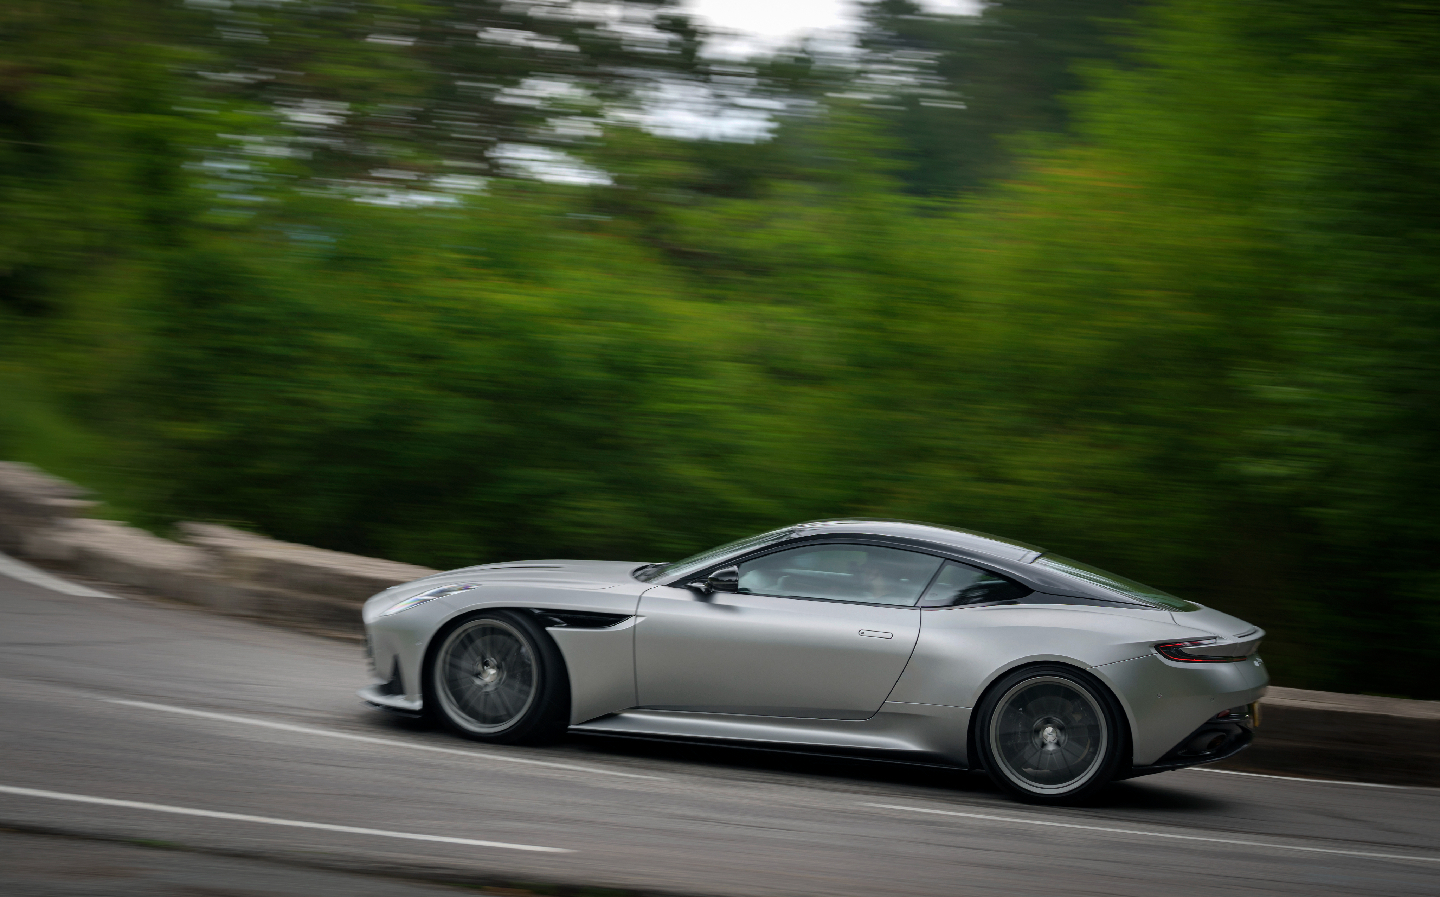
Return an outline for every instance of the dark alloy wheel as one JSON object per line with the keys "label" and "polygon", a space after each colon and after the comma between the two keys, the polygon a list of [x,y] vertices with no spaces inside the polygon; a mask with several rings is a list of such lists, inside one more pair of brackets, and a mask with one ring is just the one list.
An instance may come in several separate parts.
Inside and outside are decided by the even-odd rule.
{"label": "dark alloy wheel", "polygon": [[568,683],[563,659],[550,636],[524,612],[495,611],[464,619],[441,634],[430,664],[426,703],[448,726],[475,740],[503,743],[539,743],[557,738],[565,730],[569,711]]}
{"label": "dark alloy wheel", "polygon": [[1113,779],[1128,744],[1121,711],[1108,691],[1092,678],[1072,668],[1055,664],[1022,669],[1000,679],[987,693],[978,710],[975,744],[986,769],[1000,787],[1020,799],[1035,803],[1076,803],[1091,797]]}

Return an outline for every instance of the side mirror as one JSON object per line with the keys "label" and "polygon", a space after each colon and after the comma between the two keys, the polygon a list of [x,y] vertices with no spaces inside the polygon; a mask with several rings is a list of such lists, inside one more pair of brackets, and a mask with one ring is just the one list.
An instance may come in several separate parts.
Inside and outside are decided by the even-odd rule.
{"label": "side mirror", "polygon": [[739,591],[739,576],[738,567],[732,566],[715,571],[706,581],[707,585],[711,591],[720,592],[729,592],[734,593]]}
{"label": "side mirror", "polygon": [[734,593],[739,591],[739,577],[738,568],[733,566],[715,571],[705,581],[695,581],[687,584],[687,587],[708,595],[714,592],[725,592]]}

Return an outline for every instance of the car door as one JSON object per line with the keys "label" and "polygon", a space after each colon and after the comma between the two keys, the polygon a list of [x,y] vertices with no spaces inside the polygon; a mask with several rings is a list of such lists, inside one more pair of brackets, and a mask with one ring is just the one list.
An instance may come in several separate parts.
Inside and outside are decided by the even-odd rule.
{"label": "car door", "polygon": [[637,690],[640,706],[651,709],[830,719],[865,719],[877,712],[906,666],[918,635],[921,611],[915,605],[942,562],[937,557],[893,548],[855,543],[820,543],[753,556],[738,564],[741,592],[705,594],[677,585],[652,588],[641,597],[636,635]]}

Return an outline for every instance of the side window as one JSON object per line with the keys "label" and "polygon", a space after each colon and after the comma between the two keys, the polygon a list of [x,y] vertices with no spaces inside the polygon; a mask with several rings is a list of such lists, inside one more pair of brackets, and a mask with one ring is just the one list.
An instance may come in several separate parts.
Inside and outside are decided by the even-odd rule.
{"label": "side window", "polygon": [[921,607],[945,607],[1017,600],[1029,594],[1031,590],[999,575],[955,562],[946,562],[933,584],[927,589],[920,602]]}
{"label": "side window", "polygon": [[842,545],[828,544],[776,552],[739,564],[741,591],[755,594],[892,605],[913,606],[941,564],[940,558],[903,550],[863,545]]}

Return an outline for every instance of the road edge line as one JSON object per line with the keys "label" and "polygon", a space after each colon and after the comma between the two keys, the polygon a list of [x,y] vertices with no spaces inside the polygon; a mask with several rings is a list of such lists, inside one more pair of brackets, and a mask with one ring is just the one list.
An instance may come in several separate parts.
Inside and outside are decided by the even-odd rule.
{"label": "road edge line", "polygon": [[117,596],[74,583],[4,553],[0,551],[0,573],[14,579],[45,589],[77,597],[95,597],[116,600],[126,600],[121,596]]}
{"label": "road edge line", "polygon": [[102,702],[226,722],[293,732],[302,734],[368,743],[398,748],[456,755],[474,759],[544,767],[609,776],[663,781],[663,777],[550,761],[506,756],[501,754],[406,742],[387,738],[319,729],[311,727],[256,718],[199,710],[135,700],[99,697]]}
{"label": "road edge line", "polygon": [[1008,823],[1095,831],[1100,832],[1234,845],[1259,848],[1297,851],[1379,859],[1440,863],[1440,856],[1434,857],[1388,854],[1332,848],[1323,848],[1207,836],[1125,829],[1049,820],[1030,819],[867,802],[860,802],[861,806],[936,815],[969,818]]}
{"label": "road edge line", "polygon": [[572,849],[402,832],[227,812],[52,791],[0,784],[0,793],[20,796],[163,813],[276,826],[385,837],[396,839],[421,841],[534,852],[559,853],[574,853]]}

